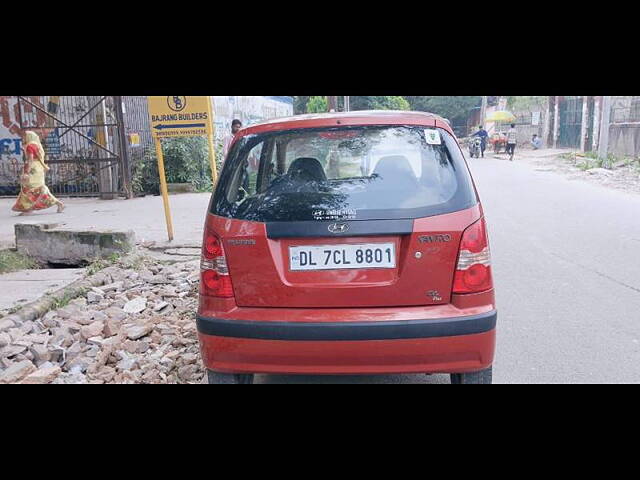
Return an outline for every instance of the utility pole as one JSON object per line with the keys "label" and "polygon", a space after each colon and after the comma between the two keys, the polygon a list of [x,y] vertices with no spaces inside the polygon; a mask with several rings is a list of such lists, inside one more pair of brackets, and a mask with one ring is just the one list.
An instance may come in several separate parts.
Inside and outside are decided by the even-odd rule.
{"label": "utility pole", "polygon": [[601,110],[602,96],[594,96],[593,113],[593,117],[592,134],[590,150],[597,152],[598,148],[600,124],[601,120]]}
{"label": "utility pole", "polygon": [[587,145],[586,142],[587,142],[588,130],[588,112],[589,96],[582,96],[582,116],[581,121],[580,144],[580,151],[585,153]]}
{"label": "utility pole", "polygon": [[609,130],[611,114],[611,96],[604,96],[602,104],[602,120],[600,124],[600,130],[598,152],[598,156],[601,158],[606,158],[608,153],[609,135]]}
{"label": "utility pole", "polygon": [[544,114],[544,121],[543,132],[542,137],[544,146],[548,147],[552,145],[552,140],[550,139],[551,131],[551,122],[553,114],[553,97],[547,95],[546,100],[546,104]]}
{"label": "utility pole", "polygon": [[559,116],[559,110],[560,96],[555,96],[554,103],[554,113],[553,136],[553,148],[556,150],[559,136],[560,119]]}
{"label": "utility pole", "polygon": [[337,111],[337,96],[328,96],[328,111],[330,112],[334,111],[333,112]]}
{"label": "utility pole", "polygon": [[480,122],[484,127],[484,123],[486,116],[486,112],[487,108],[488,98],[487,96],[482,96],[482,102],[480,116]]}
{"label": "utility pole", "polygon": [[133,199],[133,194],[131,182],[131,168],[127,141],[125,137],[126,131],[126,127],[124,117],[124,106],[122,96],[114,96],[115,111],[117,127],[117,132],[119,143],[120,163],[123,173],[123,184],[127,199]]}

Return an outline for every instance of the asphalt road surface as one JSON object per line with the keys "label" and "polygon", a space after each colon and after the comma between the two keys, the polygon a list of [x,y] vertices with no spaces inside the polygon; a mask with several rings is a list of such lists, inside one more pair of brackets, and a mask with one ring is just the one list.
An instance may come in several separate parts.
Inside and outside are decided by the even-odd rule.
{"label": "asphalt road surface", "polygon": [[[488,219],[499,315],[496,359],[494,365],[494,383],[640,383],[640,195],[629,194],[577,180],[570,180],[556,173],[539,171],[529,164],[519,161],[513,162],[491,158],[473,159],[470,163]],[[255,377],[257,383],[450,383],[447,375],[330,376],[261,376]]]}

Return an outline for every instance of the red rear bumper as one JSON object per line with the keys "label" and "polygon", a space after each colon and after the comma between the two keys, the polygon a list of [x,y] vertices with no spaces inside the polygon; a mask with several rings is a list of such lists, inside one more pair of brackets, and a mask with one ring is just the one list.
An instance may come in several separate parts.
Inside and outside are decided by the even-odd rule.
{"label": "red rear bumper", "polygon": [[245,373],[310,374],[379,374],[402,373],[457,373],[480,370],[491,366],[494,357],[496,312],[490,311],[482,314],[462,317],[414,321],[327,323],[276,322],[258,322],[198,317],[198,326],[201,350],[205,365],[209,369],[222,372]]}

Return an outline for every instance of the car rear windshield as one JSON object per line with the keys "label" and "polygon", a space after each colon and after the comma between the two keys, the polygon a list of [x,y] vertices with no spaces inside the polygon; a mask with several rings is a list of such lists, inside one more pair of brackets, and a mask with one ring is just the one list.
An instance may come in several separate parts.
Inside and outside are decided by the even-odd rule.
{"label": "car rear windshield", "polygon": [[467,168],[455,139],[443,129],[408,126],[369,127],[295,130],[268,134],[244,136],[235,143],[226,160],[216,193],[211,203],[211,213],[231,218],[262,222],[287,221],[395,219],[417,218],[453,212],[474,206],[477,200]]}

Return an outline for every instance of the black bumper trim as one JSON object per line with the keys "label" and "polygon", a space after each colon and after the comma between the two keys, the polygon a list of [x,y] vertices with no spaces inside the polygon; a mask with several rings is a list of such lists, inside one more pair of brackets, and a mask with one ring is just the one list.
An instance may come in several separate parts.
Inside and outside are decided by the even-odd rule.
{"label": "black bumper trim", "polygon": [[453,318],[420,320],[381,322],[316,323],[282,322],[267,322],[220,319],[197,316],[197,329],[201,334],[223,337],[274,340],[315,341],[348,341],[371,340],[389,340],[457,336],[483,333],[495,328],[497,321],[497,311],[492,311],[484,314]]}

